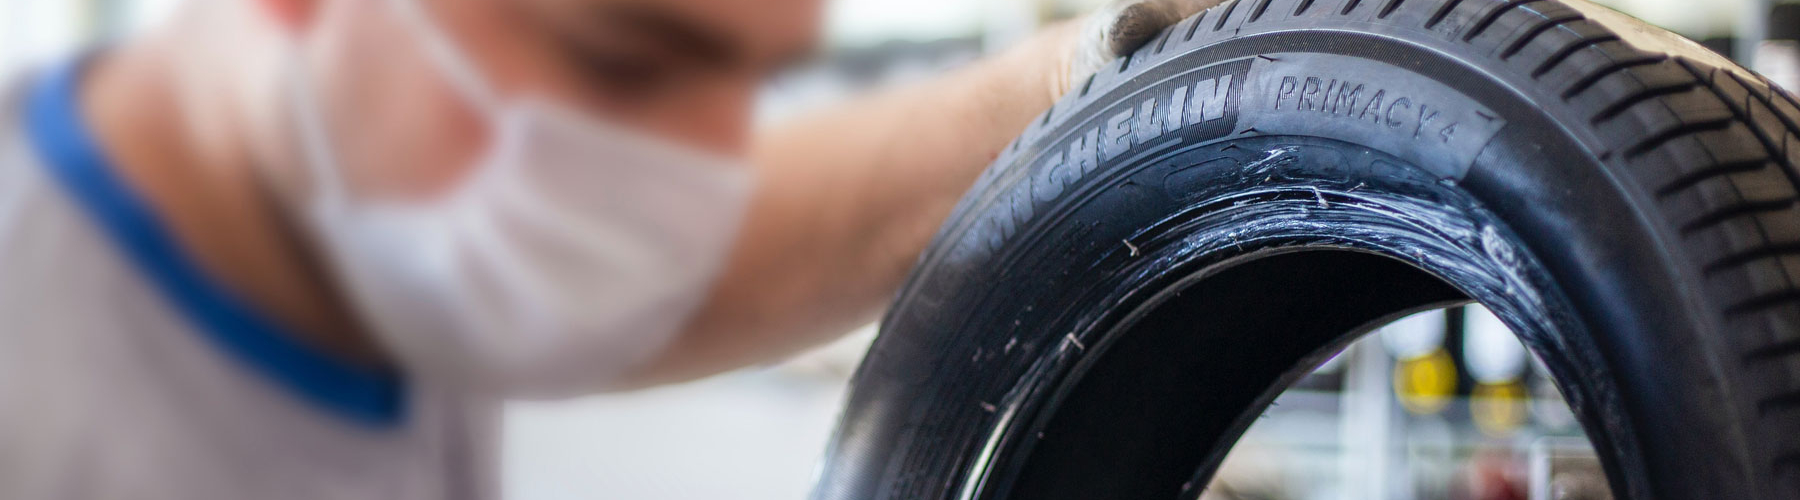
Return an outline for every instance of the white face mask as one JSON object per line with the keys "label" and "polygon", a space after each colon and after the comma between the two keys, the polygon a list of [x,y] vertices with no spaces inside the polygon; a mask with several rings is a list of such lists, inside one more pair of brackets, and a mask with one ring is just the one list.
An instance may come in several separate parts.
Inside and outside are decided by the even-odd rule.
{"label": "white face mask", "polygon": [[361,198],[347,189],[324,125],[323,111],[306,77],[295,93],[299,126],[317,187],[307,202],[310,221],[358,313],[413,375],[468,390],[516,396],[560,396],[603,389],[611,379],[656,355],[688,322],[722,267],[743,217],[752,182],[746,166],[601,122],[578,111],[532,100],[504,100],[415,0],[389,1],[448,80],[491,122],[492,147],[448,195],[425,202]]}

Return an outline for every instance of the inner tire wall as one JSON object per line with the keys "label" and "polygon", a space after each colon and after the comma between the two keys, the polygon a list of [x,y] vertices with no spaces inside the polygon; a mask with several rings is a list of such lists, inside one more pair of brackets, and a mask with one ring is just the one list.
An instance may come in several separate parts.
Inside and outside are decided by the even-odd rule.
{"label": "inner tire wall", "polygon": [[[1273,395],[1266,388],[1283,387],[1338,352],[1353,335],[1401,313],[1461,303],[1464,295],[1433,276],[1400,261],[1368,253],[1344,251],[1299,251],[1257,258],[1209,276],[1168,299],[1116,340],[1057,405],[1062,410],[1031,439],[1055,444],[1035,449],[1011,491],[994,491],[993,498],[1071,499],[1116,498],[1194,498],[1206,484],[1204,477],[1196,478],[1196,465],[1219,460],[1231,443],[1208,441],[1223,436],[1236,437],[1249,422],[1243,415],[1218,410],[1227,407],[1261,409]],[[1237,337],[1249,332],[1281,333],[1282,337],[1244,343]]]}

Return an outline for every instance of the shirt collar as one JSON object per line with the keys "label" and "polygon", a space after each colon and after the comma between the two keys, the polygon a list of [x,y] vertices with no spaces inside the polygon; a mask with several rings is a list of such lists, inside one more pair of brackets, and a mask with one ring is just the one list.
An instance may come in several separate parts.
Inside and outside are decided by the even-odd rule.
{"label": "shirt collar", "polygon": [[40,76],[26,98],[24,129],[47,170],[131,263],[205,340],[264,380],[319,409],[371,427],[393,427],[404,420],[406,387],[398,375],[349,364],[299,342],[295,334],[223,286],[194,262],[136,191],[120,178],[83,119],[78,98],[85,58],[76,58]]}

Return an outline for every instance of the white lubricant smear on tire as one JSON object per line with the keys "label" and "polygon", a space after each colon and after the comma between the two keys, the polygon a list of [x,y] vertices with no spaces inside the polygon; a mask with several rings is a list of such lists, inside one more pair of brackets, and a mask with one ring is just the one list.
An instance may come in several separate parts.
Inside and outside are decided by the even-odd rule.
{"label": "white lubricant smear on tire", "polygon": [[1516,282],[1520,280],[1513,271],[1518,267],[1517,257],[1512,248],[1500,237],[1496,228],[1490,224],[1481,228],[1480,239],[1482,250],[1489,258],[1500,266],[1502,270],[1509,274],[1506,284],[1507,292],[1512,294],[1516,289]]}

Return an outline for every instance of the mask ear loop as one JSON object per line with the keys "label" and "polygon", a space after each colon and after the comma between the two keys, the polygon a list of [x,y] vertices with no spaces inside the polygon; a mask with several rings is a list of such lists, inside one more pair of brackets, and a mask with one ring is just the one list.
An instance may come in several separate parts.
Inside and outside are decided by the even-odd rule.
{"label": "mask ear loop", "polygon": [[[398,21],[419,45],[432,64],[449,85],[477,114],[485,119],[496,143],[505,142],[510,119],[506,110],[510,107],[477,63],[428,10],[426,3],[420,0],[384,0],[394,13]],[[450,199],[466,199],[471,191],[483,183],[474,182],[473,177],[497,175],[494,168],[477,168],[467,174],[450,194]],[[499,154],[497,148],[503,146],[495,144],[484,155]],[[478,167],[486,162],[477,162]]]}
{"label": "mask ear loop", "polygon": [[419,0],[386,0],[387,4],[394,10],[400,22],[414,35],[428,56],[453,88],[479,113],[491,120],[498,118],[503,103],[491,82],[486,79],[476,64],[431,15]]}

